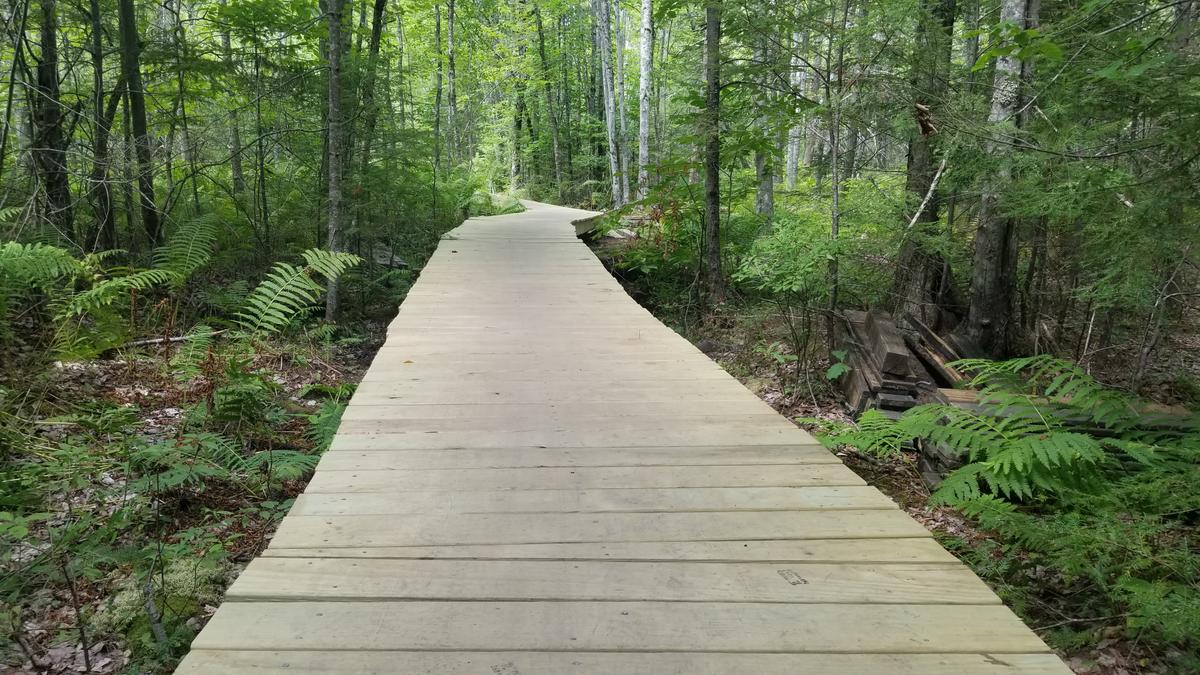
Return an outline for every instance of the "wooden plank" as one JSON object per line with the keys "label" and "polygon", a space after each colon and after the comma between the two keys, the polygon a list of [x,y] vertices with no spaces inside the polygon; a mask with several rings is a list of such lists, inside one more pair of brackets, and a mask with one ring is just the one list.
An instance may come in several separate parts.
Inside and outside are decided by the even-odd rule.
{"label": "wooden plank", "polygon": [[195,650],[179,665],[176,675],[247,675],[276,672],[297,675],[393,675],[397,673],[440,675],[563,675],[567,673],[603,673],[609,675],[728,675],[736,673],[759,675],[795,675],[806,673],[829,675],[862,675],[869,672],[898,675],[1067,675],[1071,672],[1053,654],[758,654],[702,653],[493,652],[333,651],[241,651]]}
{"label": "wooden plank", "polygon": [[409,515],[289,516],[280,524],[271,545],[288,548],[313,548],[591,542],[684,541],[716,541],[738,539],[909,538],[929,535],[927,530],[898,510],[755,512],[646,513],[581,513]]}
{"label": "wooden plank", "polygon": [[685,410],[697,415],[706,416],[715,414],[724,407],[734,413],[758,414],[765,404],[744,399],[696,405],[677,401],[647,402],[609,402],[591,403],[579,402],[535,403],[447,404],[405,404],[399,401],[391,404],[365,403],[351,403],[343,414],[342,419],[398,420],[403,419],[454,419],[464,426],[477,419],[497,417],[516,420],[552,418],[558,419],[603,418],[622,417],[640,414],[644,416],[662,416],[678,414]]}
{"label": "wooden plank", "polygon": [[648,447],[662,447],[686,445],[785,444],[806,444],[814,442],[812,437],[797,428],[755,429],[724,428],[718,425],[705,425],[697,427],[670,427],[665,424],[633,429],[616,427],[556,430],[552,429],[511,431],[500,433],[493,431],[406,431],[370,433],[359,433],[346,429],[336,437],[332,444],[334,449],[408,449],[538,447],[558,447],[571,448],[629,446],[641,443]]}
{"label": "wooden plank", "polygon": [[[546,433],[563,434],[577,433],[591,435],[610,433],[628,434],[635,432],[653,434],[663,431],[675,433],[695,433],[706,429],[744,430],[745,435],[754,438],[760,437],[805,439],[805,434],[775,412],[767,414],[757,413],[729,415],[723,419],[719,416],[676,416],[665,418],[659,415],[642,416],[636,415],[607,417],[599,416],[492,416],[475,418],[465,425],[462,419],[428,418],[392,419],[373,419],[353,418],[342,422],[339,431],[345,434],[477,434],[484,433],[493,435]],[[471,431],[460,431],[468,426]]]}
{"label": "wooden plank", "polygon": [[920,538],[871,539],[749,540],[658,542],[574,543],[371,547],[367,548],[289,548],[273,545],[263,555],[270,557],[391,558],[514,560],[562,560],[756,562],[790,564],[851,562],[866,564],[921,563],[961,564],[928,535]]}
{"label": "wooden plank", "polygon": [[228,601],[375,600],[581,600],[634,601],[987,605],[1001,602],[967,567],[946,565],[910,565],[812,564],[784,566],[769,564],[737,563],[417,560],[378,559],[346,560],[322,558],[263,558],[251,562],[225,594]]}
{"label": "wooden plank", "polygon": [[392,492],[404,490],[565,490],[625,488],[769,487],[793,487],[863,485],[862,479],[841,464],[813,464],[809,465],[776,465],[767,470],[758,465],[644,467],[605,466],[595,467],[556,467],[485,469],[425,469],[378,471],[349,471],[323,470],[317,473],[309,484],[307,493],[336,492]]}
{"label": "wooden plank", "polygon": [[656,651],[931,653],[962,652],[967,644],[971,652],[1022,653],[1045,651],[1045,646],[1003,605],[940,606],[916,605],[782,604],[679,602],[495,602],[362,602],[226,603],[192,644],[197,649],[434,650]]}
{"label": "wooden plank", "polygon": [[556,490],[409,491],[369,493],[307,493],[298,497],[290,513],[294,515],[343,515],[466,513],[531,513],[554,512],[564,513],[754,511],[844,510],[894,509],[896,504],[869,486],[857,487],[642,489]]}
{"label": "wooden plank", "polygon": [[326,452],[321,459],[318,470],[406,470],[429,469],[575,467],[588,466],[682,466],[784,464],[841,464],[838,458],[821,446],[797,445],[783,446],[620,448],[520,448],[370,451],[342,450]]}

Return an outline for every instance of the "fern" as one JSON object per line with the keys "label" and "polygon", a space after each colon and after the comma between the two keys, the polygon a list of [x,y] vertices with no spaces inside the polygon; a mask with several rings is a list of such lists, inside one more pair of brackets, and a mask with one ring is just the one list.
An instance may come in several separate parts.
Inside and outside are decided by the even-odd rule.
{"label": "fern", "polygon": [[212,328],[203,323],[192,328],[185,337],[180,347],[171,359],[170,365],[176,379],[181,382],[185,382],[194,378],[200,374],[200,365],[208,356],[212,346],[214,332]]}
{"label": "fern", "polygon": [[70,277],[83,273],[83,266],[67,250],[54,246],[38,243],[26,244],[10,241],[0,245],[0,283],[9,280],[16,284],[41,287],[66,277]]}
{"label": "fern", "polygon": [[818,433],[819,438],[831,440],[834,447],[848,445],[870,454],[881,456],[892,456],[899,453],[903,445],[911,440],[900,427],[878,410],[870,409],[864,412],[855,426],[847,426],[836,429],[831,433]]}
{"label": "fern", "polygon": [[348,270],[362,261],[358,256],[344,252],[332,252],[321,249],[308,249],[301,254],[306,263],[308,268],[320,274],[328,280],[332,281]]}
{"label": "fern", "polygon": [[283,262],[278,263],[246,300],[244,307],[237,315],[236,321],[243,330],[251,334],[268,334],[280,332],[300,313],[315,304],[325,289],[312,276],[317,273],[331,281],[335,279],[348,269],[359,263],[361,259],[349,253],[334,253],[318,249],[311,249],[301,254],[308,265],[299,267]]}
{"label": "fern", "polygon": [[1059,496],[1069,491],[1094,489],[1117,473],[1123,463],[1149,467],[1173,459],[1194,462],[1198,425],[1189,419],[1167,430],[1139,431],[1141,402],[1102,386],[1075,365],[1050,356],[1035,356],[996,362],[975,359],[959,361],[954,366],[974,373],[971,384],[980,389],[981,407],[977,412],[939,404],[922,405],[905,412],[895,423],[877,412],[866,412],[854,430],[836,435],[837,443],[851,444],[869,452],[894,449],[911,440],[932,443],[964,458],[968,464],[949,475],[934,494],[935,501],[960,505],[987,497],[1016,500]]}
{"label": "fern", "polygon": [[195,271],[208,263],[215,249],[220,222],[214,213],[189,220],[181,225],[168,239],[164,245],[155,251],[154,258],[155,267],[177,273],[181,281],[190,277]]}
{"label": "fern", "polygon": [[320,457],[292,450],[274,450],[259,452],[251,456],[248,461],[249,466],[269,473],[273,480],[295,480],[303,478],[315,470]]}
{"label": "fern", "polygon": [[322,403],[321,407],[313,414],[306,416],[310,426],[305,431],[306,436],[312,443],[316,452],[323,452],[328,449],[339,427],[342,415],[346,408],[346,404],[338,400],[329,400]]}
{"label": "fern", "polygon": [[59,313],[60,320],[91,313],[110,306],[119,299],[126,297],[132,292],[145,290],[158,286],[176,283],[182,279],[179,273],[171,270],[154,268],[133,272],[129,274],[100,281],[91,288],[72,296]]}

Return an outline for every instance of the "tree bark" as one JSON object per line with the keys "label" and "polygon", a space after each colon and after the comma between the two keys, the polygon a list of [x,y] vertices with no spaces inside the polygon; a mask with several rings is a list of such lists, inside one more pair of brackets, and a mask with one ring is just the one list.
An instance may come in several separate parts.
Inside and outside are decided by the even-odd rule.
{"label": "tree bark", "polygon": [[[345,0],[326,0],[327,8],[328,45],[327,50],[329,66],[328,85],[328,117],[327,136],[328,158],[328,202],[327,247],[332,252],[341,251],[343,209],[342,178],[345,147],[342,90],[343,27],[342,23]],[[338,287],[336,279],[328,282],[325,315],[326,322],[335,320],[338,312]]]}
{"label": "tree bark", "polygon": [[436,60],[435,91],[433,130],[434,134],[434,173],[433,178],[436,192],[436,186],[439,172],[442,161],[442,140],[441,127],[443,80],[443,59],[441,33],[441,16],[440,3],[434,3],[435,27],[435,56]]}
{"label": "tree bark", "polygon": [[118,0],[118,13],[122,69],[127,89],[129,108],[137,162],[139,200],[142,214],[142,225],[151,246],[160,245],[162,238],[160,218],[156,203],[151,148],[151,140],[148,130],[145,103],[145,93],[140,70],[140,46],[133,0]]}
{"label": "tree bark", "polygon": [[458,123],[456,76],[456,0],[448,0],[447,6],[447,132],[449,143],[448,157],[452,166],[456,164],[461,151],[459,135]]}
{"label": "tree bark", "polygon": [[626,105],[625,68],[626,39],[625,34],[624,13],[618,1],[613,7],[615,11],[614,19],[616,44],[616,94],[621,182],[622,202],[626,203],[630,200],[629,177],[629,169],[628,134],[627,123],[628,117]]}
{"label": "tree bark", "polygon": [[611,14],[608,0],[592,0],[597,30],[597,48],[599,55],[601,86],[606,127],[613,208],[620,208],[625,202],[622,186],[620,162],[620,149],[617,122],[617,113],[613,81],[612,60]]}
{"label": "tree bark", "polygon": [[[971,296],[967,319],[960,330],[989,356],[1007,355],[1013,344],[1015,322],[1013,302],[1016,293],[1018,249],[1014,221],[1002,212],[1001,192],[1012,180],[1011,146],[1007,141],[1004,127],[1015,125],[1020,99],[1021,60],[1015,53],[996,57],[991,104],[988,122],[992,130],[986,149],[996,168],[985,179],[982,187],[977,229],[975,234]],[[1000,21],[1024,28],[1025,23],[1026,0],[1002,0]]]}
{"label": "tree bark", "polygon": [[[240,196],[245,190],[246,186],[242,161],[242,149],[237,110],[235,105],[229,112],[230,142],[230,163],[233,192],[235,196]],[[236,67],[233,57],[231,38],[228,29],[222,28],[220,34],[220,38],[222,49],[222,57],[231,78],[236,72]],[[224,7],[227,0],[220,0],[220,5]]]}
{"label": "tree bark", "polygon": [[[788,142],[785,173],[785,183],[788,190],[795,190],[800,162],[805,131],[805,125],[802,118],[794,123],[788,130]],[[794,53],[791,62],[789,78],[790,87],[795,96],[801,96],[805,94],[808,74],[802,56],[807,51],[808,41],[807,33],[796,32],[792,40]]]}
{"label": "tree bark", "polygon": [[704,71],[705,77],[705,107],[701,118],[702,124],[701,134],[704,139],[704,180],[705,196],[702,274],[704,284],[705,302],[711,306],[725,301],[726,292],[721,266],[720,223],[720,76],[721,9],[719,0],[707,0],[705,11]]}
{"label": "tree bark", "polygon": [[561,202],[563,198],[563,178],[558,117],[551,84],[552,78],[552,72],[546,53],[544,27],[539,7],[535,5],[533,9],[537,30],[539,57],[543,78],[543,89],[547,118],[549,123],[551,134],[554,176],[557,196]]}
{"label": "tree bark", "polygon": [[109,143],[112,123],[123,94],[124,80],[120,77],[107,103],[105,103],[103,33],[102,17],[99,0],[89,0],[89,16],[91,27],[91,50],[93,73],[93,110],[94,120],[93,143],[93,167],[89,178],[91,199],[95,213],[95,226],[88,243],[90,250],[117,248],[117,241],[111,187],[109,180]]}
{"label": "tree bark", "polygon": [[34,105],[35,129],[34,158],[39,171],[45,198],[45,214],[48,222],[62,235],[77,244],[73,221],[73,208],[67,168],[67,140],[64,130],[65,109],[60,99],[58,44],[58,20],[56,0],[40,0],[41,15],[40,32],[41,52],[37,63]]}
{"label": "tree bark", "polygon": [[641,28],[639,44],[639,119],[637,199],[645,199],[649,186],[649,147],[654,31],[653,23],[652,0],[641,0]]}
{"label": "tree bark", "polygon": [[[771,137],[771,126],[765,116],[760,116],[756,123],[765,143],[755,150],[754,157],[756,180],[755,212],[769,224],[774,214],[774,180],[775,176],[774,159],[774,150],[777,140]],[[769,39],[764,37],[756,50],[758,59],[767,68],[772,54],[768,46]],[[772,98],[768,88],[771,76],[768,71],[761,76],[762,93],[768,105]]]}
{"label": "tree bark", "polygon": [[891,310],[898,315],[910,314],[936,330],[945,326],[952,317],[953,295],[946,286],[946,261],[935,249],[927,245],[928,238],[935,236],[940,217],[941,198],[934,185],[944,150],[940,147],[937,114],[946,98],[956,7],[956,0],[924,0],[917,22],[916,45],[912,63],[911,80],[916,127],[909,139],[906,190],[910,207],[915,209],[912,228],[905,232],[897,260],[891,294]]}

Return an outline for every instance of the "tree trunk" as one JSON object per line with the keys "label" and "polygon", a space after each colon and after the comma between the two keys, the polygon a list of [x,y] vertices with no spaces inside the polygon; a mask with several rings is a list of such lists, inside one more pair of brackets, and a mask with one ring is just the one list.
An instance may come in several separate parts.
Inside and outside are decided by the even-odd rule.
{"label": "tree trunk", "polygon": [[707,0],[705,11],[704,73],[705,81],[705,107],[701,118],[702,124],[701,134],[704,139],[704,179],[705,197],[702,272],[704,283],[705,301],[709,306],[724,302],[726,293],[721,266],[720,223],[720,68],[721,12],[719,0]]}
{"label": "tree trunk", "polygon": [[447,134],[449,142],[448,158],[452,167],[457,163],[461,150],[460,145],[458,124],[456,77],[456,0],[448,0],[447,5],[447,121]]}
{"label": "tree trunk", "polygon": [[544,27],[539,7],[535,4],[534,11],[537,32],[539,55],[543,78],[543,90],[545,101],[547,118],[550,126],[552,145],[554,175],[557,195],[560,203],[563,199],[563,178],[559,126],[554,97],[551,85],[552,73],[546,52]]}
{"label": "tree trunk", "polygon": [[369,201],[366,197],[373,143],[378,120],[378,107],[376,100],[378,62],[387,0],[374,0],[365,80],[362,92],[364,127],[362,142],[360,178],[360,187],[363,191],[363,197],[360,201],[359,209]]}
{"label": "tree trunk", "polygon": [[441,22],[440,3],[434,3],[435,27],[435,53],[436,63],[434,115],[433,125],[434,139],[434,171],[433,176],[435,193],[436,191],[439,171],[442,160],[442,138],[441,131],[443,62],[441,32]]}
{"label": "tree trunk", "polygon": [[625,83],[625,62],[626,42],[624,22],[624,13],[619,2],[612,6],[615,10],[616,64],[616,79],[617,83],[616,92],[620,166],[622,198],[622,203],[627,203],[630,197],[629,182],[628,132],[627,125],[627,102]]}
{"label": "tree trunk", "polygon": [[[803,143],[805,126],[802,119],[797,121],[788,129],[788,142],[785,175],[785,183],[788,190],[795,190]],[[793,35],[793,48],[795,52],[791,61],[789,79],[790,86],[793,96],[803,96],[806,92],[807,70],[802,57],[807,50],[808,42],[807,33],[797,33]]]}
{"label": "tree trunk", "polygon": [[151,145],[146,116],[145,95],[140,69],[140,46],[133,0],[118,0],[118,12],[122,69],[127,89],[130,115],[137,161],[138,187],[143,227],[151,246],[160,245],[162,238],[161,225],[155,197]]}
{"label": "tree trunk", "polygon": [[641,0],[641,28],[639,44],[639,119],[637,199],[645,199],[649,186],[649,149],[651,98],[654,32],[653,23],[652,0]]}
{"label": "tree trunk", "polygon": [[[40,32],[41,52],[37,63],[35,93],[33,111],[35,118],[35,149],[34,156],[39,172],[45,197],[45,214],[48,222],[63,236],[77,244],[73,221],[73,207],[67,170],[67,140],[64,130],[65,109],[60,99],[58,45],[58,21],[56,0],[40,0],[41,16]],[[103,96],[103,89],[98,95]]]}
{"label": "tree trunk", "polygon": [[597,30],[597,49],[599,53],[600,74],[608,147],[608,151],[613,207],[618,208],[624,205],[620,164],[620,149],[618,133],[616,103],[613,83],[612,60],[611,16],[608,0],[592,0]]}
{"label": "tree trunk", "polygon": [[[778,140],[771,138],[771,125],[765,116],[760,116],[756,123],[764,137],[763,147],[756,148],[754,156],[756,179],[755,212],[769,224],[774,214],[774,181],[775,173],[773,152]],[[768,37],[764,37],[756,50],[758,59],[765,69],[771,57]],[[768,88],[771,76],[770,72],[765,72],[761,77],[762,94],[768,107],[772,98]]]}
{"label": "tree trunk", "polygon": [[91,50],[93,73],[93,110],[94,120],[93,143],[93,165],[89,180],[91,199],[95,213],[95,227],[87,243],[89,250],[112,249],[117,247],[116,229],[113,210],[113,200],[109,178],[109,143],[112,125],[118,105],[122,98],[124,83],[120,77],[106,105],[104,93],[104,62],[102,17],[99,0],[89,0],[89,16],[91,27]]}
{"label": "tree trunk", "polygon": [[[975,234],[971,296],[967,319],[960,330],[984,352],[992,356],[1006,355],[1012,347],[1015,323],[1013,301],[1016,294],[1017,242],[1013,220],[1002,213],[1001,192],[1012,180],[1011,147],[1007,140],[1008,132],[1005,128],[1014,125],[1020,102],[1021,59],[1014,53],[996,57],[991,106],[988,121],[992,131],[986,149],[995,167],[982,186],[977,229]],[[1026,0],[1002,0],[1000,21],[1024,28]]]}
{"label": "tree trunk", "polygon": [[[342,199],[342,176],[345,147],[342,90],[343,27],[342,23],[345,0],[325,0],[327,4],[328,45],[327,50],[329,66],[328,85],[328,117],[327,136],[328,158],[328,202],[327,247],[333,253],[341,250],[343,208]],[[328,282],[325,316],[326,321],[334,321],[338,312],[338,287],[335,279]]]}
{"label": "tree trunk", "polygon": [[[230,141],[230,163],[233,192],[235,196],[240,196],[245,190],[245,184],[240,133],[236,106],[233,106],[229,113]],[[236,74],[236,66],[234,62],[230,35],[227,29],[222,28],[220,38],[224,63],[231,78]],[[227,0],[220,0],[221,7],[225,7]]]}
{"label": "tree trunk", "polygon": [[916,42],[911,80],[916,128],[909,140],[906,186],[907,202],[915,216],[904,213],[905,222],[913,222],[911,230],[905,232],[895,269],[891,295],[891,309],[896,315],[911,314],[936,330],[944,327],[950,318],[952,295],[947,293],[943,283],[946,260],[925,242],[935,235],[940,217],[941,198],[934,186],[943,153],[939,141],[937,114],[946,97],[956,8],[955,0],[924,0],[917,22]]}

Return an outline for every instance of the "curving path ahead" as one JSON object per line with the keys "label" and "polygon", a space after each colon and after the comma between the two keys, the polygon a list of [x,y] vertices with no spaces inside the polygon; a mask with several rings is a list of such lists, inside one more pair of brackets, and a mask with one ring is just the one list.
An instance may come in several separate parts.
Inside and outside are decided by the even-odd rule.
{"label": "curving path ahead", "polygon": [[692,346],[635,303],[575,236],[571,221],[592,213],[528,202],[523,214],[471,219],[445,237],[389,328],[389,335],[348,409],[335,441],[263,556],[245,569],[181,666],[180,673],[432,673],[452,675],[679,675],[837,673],[1067,673],[1065,666],[977,577],[938,545],[927,531]]}

